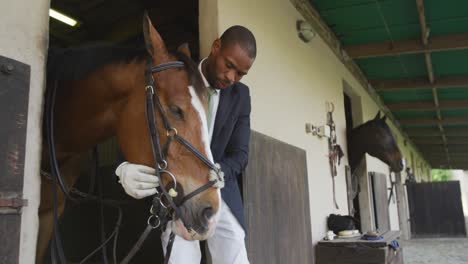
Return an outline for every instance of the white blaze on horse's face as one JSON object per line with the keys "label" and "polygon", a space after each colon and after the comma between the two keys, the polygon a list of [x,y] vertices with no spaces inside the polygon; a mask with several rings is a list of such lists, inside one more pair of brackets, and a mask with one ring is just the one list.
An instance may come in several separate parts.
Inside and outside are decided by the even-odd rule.
{"label": "white blaze on horse's face", "polygon": [[[219,213],[221,209],[221,195],[219,187],[217,190],[218,196],[218,211],[211,218],[208,222],[208,232],[205,234],[199,234],[192,230],[188,231],[180,219],[172,222],[172,230],[178,235],[182,237],[187,240],[204,240],[208,238],[213,235],[215,227],[219,217]],[[202,140],[205,147],[205,152],[208,159],[212,162],[214,162],[210,147],[206,114],[205,109],[202,104],[193,87],[189,86],[188,88],[191,96],[191,101],[192,105],[197,112],[199,116],[201,123],[201,130]]]}
{"label": "white blaze on horse's face", "polygon": [[210,146],[208,130],[207,129],[208,125],[205,109],[202,104],[194,89],[194,87],[190,86],[188,87],[191,97],[191,99],[192,105],[195,109],[199,115],[201,123],[201,130],[202,140],[205,146],[205,152],[207,156],[208,159],[212,162],[213,162],[213,157],[212,155]]}

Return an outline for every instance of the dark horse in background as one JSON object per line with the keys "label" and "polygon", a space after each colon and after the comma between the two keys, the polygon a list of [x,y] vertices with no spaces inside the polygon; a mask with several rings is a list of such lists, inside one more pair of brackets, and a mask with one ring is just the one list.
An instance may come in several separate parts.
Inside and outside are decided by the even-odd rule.
{"label": "dark horse in background", "polygon": [[367,153],[387,164],[393,172],[399,172],[404,169],[405,164],[404,160],[393,135],[389,127],[386,123],[386,116],[380,117],[380,110],[375,117],[375,118],[359,126],[352,129],[348,136],[348,141],[349,163],[353,173],[365,155]]}
{"label": "dark horse in background", "polygon": [[[155,167],[145,114],[145,88],[147,84],[145,77],[145,68],[150,61],[153,66],[172,61],[184,61],[184,67],[166,69],[149,75],[155,80],[156,92],[168,121],[178,131],[178,135],[190,142],[198,151],[212,162],[212,156],[209,145],[205,114],[207,98],[206,91],[196,65],[190,58],[190,54],[186,46],[181,46],[177,53],[172,54],[168,52],[162,39],[146,15],[143,24],[146,49],[136,51],[107,46],[100,46],[65,50],[49,57],[47,86],[55,85],[57,93],[55,100],[54,125],[55,150],[59,167],[66,186],[71,187],[77,181],[81,156],[95,145],[111,137],[116,136],[121,152],[129,162]],[[173,173],[177,179],[178,192],[188,194],[209,182],[209,168],[198,158],[177,142],[168,145],[166,158],[168,165],[167,170]],[[208,227],[205,229],[191,230],[194,234],[193,239],[205,239],[215,229],[213,222],[220,206],[220,194],[218,188],[210,187],[181,206],[185,213],[185,224],[174,221],[173,231],[177,234],[187,232],[184,224]],[[37,247],[37,263],[42,263],[46,249],[53,233],[53,182],[46,174],[51,171],[48,146],[44,143],[41,168],[46,173],[42,173],[41,198],[39,213],[40,224]],[[163,124],[161,114],[155,109],[157,131],[163,147],[170,135]],[[56,199],[59,217],[63,212],[65,203],[65,194],[59,190]],[[171,183],[171,178],[166,173],[162,179],[164,185]],[[209,216],[204,215],[207,205],[213,214]]]}
{"label": "dark horse in background", "polygon": [[399,172],[404,168],[405,163],[400,150],[390,129],[386,122],[386,116],[380,117],[380,110],[374,119],[370,120],[363,124],[352,129],[348,134],[348,159],[351,170],[351,195],[353,199],[353,209],[351,214],[356,222],[357,228],[361,230],[360,223],[360,208],[358,196],[359,190],[359,180],[356,171],[360,164],[366,153],[380,160],[388,165],[393,172]]}

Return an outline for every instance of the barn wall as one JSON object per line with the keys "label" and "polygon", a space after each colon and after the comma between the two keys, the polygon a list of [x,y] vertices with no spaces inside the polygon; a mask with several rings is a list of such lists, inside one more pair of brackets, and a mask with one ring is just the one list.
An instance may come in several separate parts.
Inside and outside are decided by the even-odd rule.
{"label": "barn wall", "polygon": [[28,199],[28,206],[23,208],[20,254],[20,258],[19,263],[34,263],[38,222],[37,210],[39,205],[39,195],[40,187],[39,170],[41,131],[42,98],[44,83],[44,67],[48,42],[48,16],[49,0],[17,0],[4,3],[0,9],[0,15],[2,23],[0,23],[0,54],[30,65],[31,71],[28,118],[24,178],[24,199]]}
{"label": "barn wall", "polygon": [[[336,124],[338,142],[346,152],[345,130],[346,132],[343,98],[343,81],[345,81],[361,99],[363,112],[362,117],[365,121],[373,118],[379,109],[378,106],[359,83],[334,54],[321,38],[317,36],[308,44],[304,43],[297,37],[295,27],[296,19],[304,19],[288,0],[258,0],[254,3],[248,0],[230,1],[218,0],[215,8],[208,10],[200,10],[200,18],[218,16],[218,24],[218,35],[233,24],[241,24],[252,30],[257,39],[258,51],[257,58],[250,72],[242,81],[250,87],[252,103],[251,125],[252,129],[306,150],[308,171],[312,233],[312,238],[314,243],[323,238],[326,231],[326,217],[331,213],[348,214],[347,206],[345,172],[346,156],[338,170],[336,193],[340,210],[334,209],[332,195],[332,184],[326,155],[328,151],[327,141],[306,134],[304,128],[306,121],[319,126],[326,123],[325,101],[329,101],[335,104],[334,117]],[[382,172],[388,175],[388,166],[374,158],[366,156],[368,171]],[[426,165],[412,146],[410,142],[404,147],[403,136],[391,125],[397,136],[399,145],[406,157],[410,151],[414,153],[415,159]],[[392,228],[398,229],[398,219],[396,205],[392,204],[390,208]],[[202,55],[206,55],[210,49],[202,49]],[[200,3],[215,2],[204,0]],[[211,45],[210,41],[202,45]]]}
{"label": "barn wall", "polygon": [[464,216],[468,219],[468,171],[458,170],[452,170],[451,176],[449,180],[454,181],[459,181],[460,185],[461,193],[461,200],[462,200]]}

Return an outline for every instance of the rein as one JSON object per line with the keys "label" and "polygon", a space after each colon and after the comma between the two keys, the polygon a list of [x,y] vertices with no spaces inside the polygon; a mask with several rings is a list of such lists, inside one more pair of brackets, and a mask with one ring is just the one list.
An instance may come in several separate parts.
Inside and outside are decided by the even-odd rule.
{"label": "rein", "polygon": [[[211,187],[223,188],[224,182],[220,168],[209,160],[184,138],[178,135],[177,129],[171,125],[164,111],[157,94],[157,86],[152,73],[155,73],[174,68],[182,68],[186,65],[181,61],[174,61],[163,63],[153,66],[150,59],[148,59],[145,70],[146,116],[148,130],[150,138],[156,173],[160,184],[158,192],[154,195],[146,228],[135,245],[121,263],[123,264],[128,263],[141,246],[151,230],[161,226],[161,232],[164,232],[167,222],[172,220],[172,212],[175,216],[175,219],[180,218],[183,223],[190,233],[192,227],[186,223],[185,219],[180,212],[180,207],[188,200]],[[171,172],[167,170],[168,164],[166,158],[169,146],[174,139],[176,141],[186,148],[216,174],[216,177],[210,176],[209,182],[205,184],[181,198],[176,203],[175,198],[179,195],[175,190],[177,185],[176,178]],[[157,123],[154,111],[155,105],[163,123],[166,133],[167,140],[163,149],[157,129]],[[175,235],[172,231],[167,245],[164,263],[168,263],[173,245]],[[174,183],[174,187],[167,190],[162,181],[162,175],[164,173],[169,175]],[[168,204],[163,203],[163,196]]]}

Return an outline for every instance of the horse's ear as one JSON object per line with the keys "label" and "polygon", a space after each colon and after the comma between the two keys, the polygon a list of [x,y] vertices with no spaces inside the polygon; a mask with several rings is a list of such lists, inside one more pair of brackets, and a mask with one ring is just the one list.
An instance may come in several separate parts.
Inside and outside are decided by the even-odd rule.
{"label": "horse's ear", "polygon": [[184,54],[188,57],[191,58],[191,54],[188,43],[184,43],[180,45],[177,49],[177,51],[178,51]]}
{"label": "horse's ear", "polygon": [[148,52],[152,57],[160,60],[161,61],[167,58],[168,53],[163,40],[152,24],[147,12],[145,11],[143,19],[143,31],[145,43],[146,48]]}
{"label": "horse's ear", "polygon": [[375,120],[381,119],[380,118],[380,109],[374,119]]}

